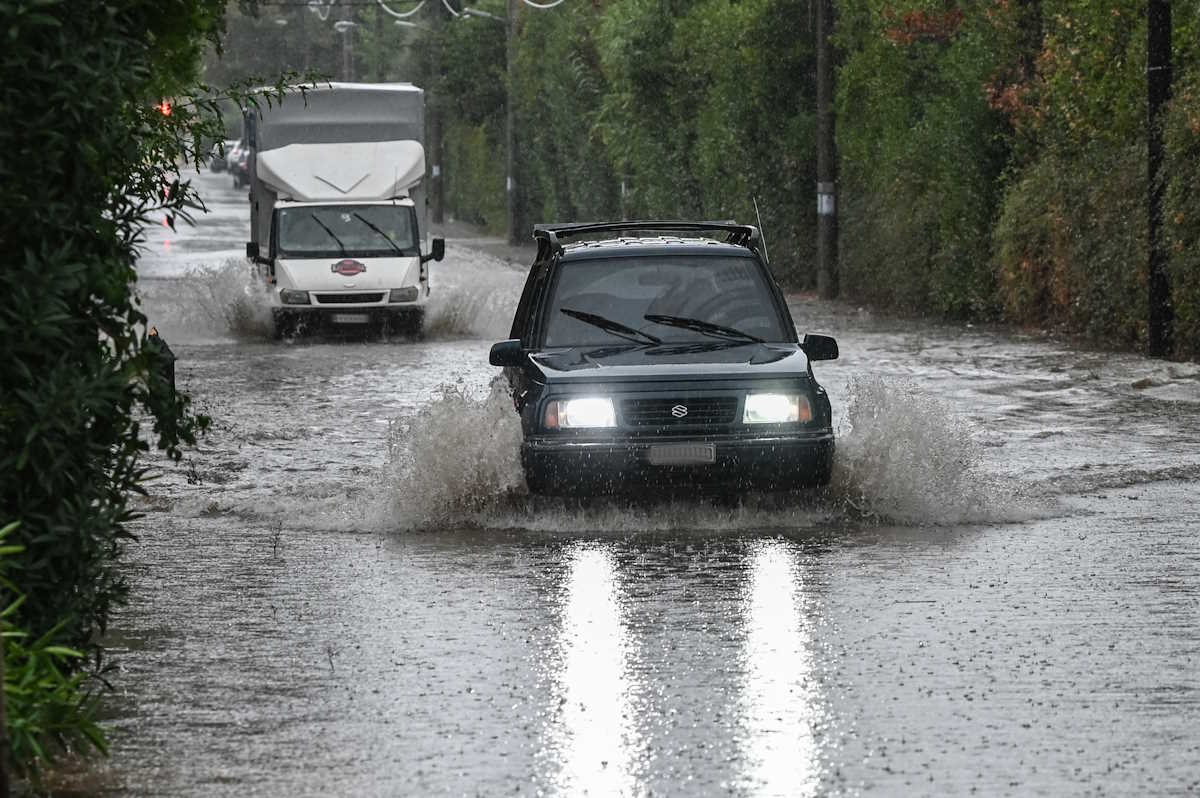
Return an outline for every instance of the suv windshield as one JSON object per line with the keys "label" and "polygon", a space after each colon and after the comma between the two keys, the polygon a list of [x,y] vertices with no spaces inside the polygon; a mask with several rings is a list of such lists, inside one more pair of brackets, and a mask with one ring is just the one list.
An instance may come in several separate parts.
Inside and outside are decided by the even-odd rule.
{"label": "suv windshield", "polygon": [[387,204],[383,205],[351,205],[295,207],[280,209],[278,213],[278,251],[281,256],[302,258],[415,256],[419,254],[414,232],[414,215],[411,207]]}
{"label": "suv windshield", "polygon": [[561,262],[547,307],[544,347],[611,345],[619,341],[642,343],[788,341],[784,324],[762,268],[752,257],[700,255],[648,256],[585,259]]}

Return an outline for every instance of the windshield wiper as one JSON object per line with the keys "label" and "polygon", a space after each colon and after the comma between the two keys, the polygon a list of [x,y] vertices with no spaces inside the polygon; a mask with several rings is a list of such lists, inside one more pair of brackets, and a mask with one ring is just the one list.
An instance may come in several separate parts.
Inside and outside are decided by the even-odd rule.
{"label": "windshield wiper", "polygon": [[643,318],[654,323],[691,330],[703,334],[728,340],[762,343],[765,340],[758,337],[733,328],[697,319],[657,314],[645,314]]}
{"label": "windshield wiper", "polygon": [[404,253],[403,249],[398,246],[393,239],[383,232],[380,228],[357,212],[353,212],[352,216],[360,221],[371,229],[385,239],[394,250],[402,256]]}
{"label": "windshield wiper", "polygon": [[601,329],[617,337],[637,343],[646,343],[659,344],[662,340],[652,335],[599,315],[567,308],[560,308],[560,312],[571,317]]}
{"label": "windshield wiper", "polygon": [[333,232],[327,225],[320,221],[314,213],[310,213],[309,215],[338,245],[343,257],[346,253],[345,247],[343,243]]}

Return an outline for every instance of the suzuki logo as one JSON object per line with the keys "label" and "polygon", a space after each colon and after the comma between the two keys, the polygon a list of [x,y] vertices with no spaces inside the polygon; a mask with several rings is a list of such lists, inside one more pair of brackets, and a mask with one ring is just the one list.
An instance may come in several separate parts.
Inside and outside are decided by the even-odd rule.
{"label": "suzuki logo", "polygon": [[676,405],[670,409],[671,415],[678,419],[681,419],[687,416],[688,412],[688,407],[681,405]]}
{"label": "suzuki logo", "polygon": [[363,263],[350,259],[345,259],[331,265],[331,272],[344,276],[353,276],[366,272],[366,267]]}

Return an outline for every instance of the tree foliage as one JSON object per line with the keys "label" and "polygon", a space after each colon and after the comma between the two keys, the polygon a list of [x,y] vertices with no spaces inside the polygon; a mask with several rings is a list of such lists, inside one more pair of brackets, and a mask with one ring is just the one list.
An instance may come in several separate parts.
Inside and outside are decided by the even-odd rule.
{"label": "tree foliage", "polygon": [[176,459],[208,421],[191,413],[187,397],[168,384],[163,351],[151,341],[135,292],[135,264],[144,226],[165,219],[172,224],[203,206],[180,170],[222,133],[216,98],[184,94],[196,73],[203,47],[218,38],[225,0],[112,0],[85,10],[71,0],[14,0],[0,5],[0,31],[7,33],[0,65],[0,234],[5,262],[0,277],[0,475],[0,520],[15,522],[0,598],[6,610],[5,690],[10,702],[9,726],[19,769],[52,752],[45,744],[84,738],[101,745],[79,669],[89,661],[98,666],[108,619],[127,591],[118,561],[134,515],[127,501],[146,473],[140,459],[152,443]]}
{"label": "tree foliage", "polygon": [[[1146,4],[1124,0],[836,0],[837,136],[840,155],[842,286],[847,295],[907,311],[1059,327],[1130,347],[1144,342],[1146,321]],[[793,0],[575,0],[545,11],[520,5],[514,86],[517,115],[520,216],[531,221],[629,217],[753,217],[757,198],[777,271],[795,288],[813,286],[815,139],[812,4]],[[438,35],[412,34],[412,46],[426,54],[439,47],[441,67],[434,76],[424,56],[377,73],[422,84],[445,110],[447,207],[452,214],[504,229],[503,115],[506,98],[504,27],[490,20],[453,18],[435,2],[422,11],[425,25],[439,19]],[[1175,6],[1176,91],[1168,125],[1168,221],[1180,353],[1200,352],[1200,308],[1194,254],[1200,233],[1195,184],[1199,14],[1190,6]],[[499,0],[484,0],[476,6],[503,17]]]}

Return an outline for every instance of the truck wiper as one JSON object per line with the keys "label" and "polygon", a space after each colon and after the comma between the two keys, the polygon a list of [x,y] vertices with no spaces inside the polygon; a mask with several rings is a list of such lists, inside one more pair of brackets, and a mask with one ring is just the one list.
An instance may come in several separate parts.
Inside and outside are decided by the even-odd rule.
{"label": "truck wiper", "polygon": [[691,330],[699,333],[729,340],[736,340],[761,343],[765,340],[737,329],[697,319],[667,315],[653,314],[646,314],[643,318],[654,323]]}
{"label": "truck wiper", "polygon": [[343,243],[333,232],[327,225],[320,221],[314,213],[310,213],[309,215],[338,245],[342,255],[347,254]]}
{"label": "truck wiper", "polygon": [[404,253],[403,249],[397,245],[395,241],[385,233],[377,226],[357,212],[353,212],[352,216],[360,221],[371,229],[385,239],[394,250],[402,256]]}
{"label": "truck wiper", "polygon": [[601,329],[617,337],[637,343],[645,343],[660,344],[662,339],[618,322],[592,313],[566,308],[560,308],[560,312],[571,317]]}

